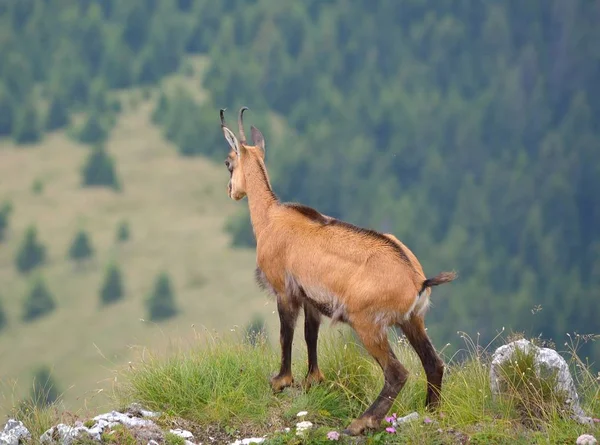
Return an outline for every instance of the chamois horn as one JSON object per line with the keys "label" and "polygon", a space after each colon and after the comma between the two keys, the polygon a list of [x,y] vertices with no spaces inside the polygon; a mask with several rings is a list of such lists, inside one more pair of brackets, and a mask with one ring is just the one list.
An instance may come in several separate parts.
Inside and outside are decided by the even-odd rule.
{"label": "chamois horn", "polygon": [[221,109],[220,110],[220,115],[221,127],[225,127],[226,125],[225,119],[224,116],[224,111],[227,109],[225,108]]}
{"label": "chamois horn", "polygon": [[244,106],[240,109],[239,113],[238,124],[238,129],[241,143],[246,143],[246,138],[243,126],[243,115],[244,111],[248,110],[249,108]]}

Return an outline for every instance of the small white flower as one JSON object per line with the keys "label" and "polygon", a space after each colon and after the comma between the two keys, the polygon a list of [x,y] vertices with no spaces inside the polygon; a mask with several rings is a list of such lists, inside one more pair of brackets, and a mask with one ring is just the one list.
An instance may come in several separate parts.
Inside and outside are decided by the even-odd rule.
{"label": "small white flower", "polygon": [[577,438],[576,443],[578,445],[596,445],[597,441],[594,436],[588,434],[584,434],[582,435],[581,435]]}
{"label": "small white flower", "polygon": [[296,424],[296,435],[303,435],[305,431],[310,429],[313,425],[310,421],[303,421]]}
{"label": "small white flower", "polygon": [[309,413],[306,411],[301,411],[297,413],[297,417],[303,417],[307,415]]}

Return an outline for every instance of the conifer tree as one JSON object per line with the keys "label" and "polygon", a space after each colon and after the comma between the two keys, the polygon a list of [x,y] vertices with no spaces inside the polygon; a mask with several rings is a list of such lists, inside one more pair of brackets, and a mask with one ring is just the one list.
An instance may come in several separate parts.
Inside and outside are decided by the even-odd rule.
{"label": "conifer tree", "polygon": [[35,371],[32,388],[30,394],[31,404],[36,407],[43,408],[53,404],[59,399],[59,391],[56,382],[52,375],[48,366],[42,366]]}
{"label": "conifer tree", "polygon": [[156,277],[154,288],[147,301],[147,308],[150,320],[159,322],[169,318],[175,316],[177,312],[175,301],[170,278],[166,272],[162,272]]}
{"label": "conifer tree", "polygon": [[13,130],[13,138],[17,144],[31,144],[37,142],[41,139],[41,132],[38,120],[38,114],[32,103],[26,103],[17,109]]}
{"label": "conifer tree", "polygon": [[15,111],[15,107],[13,99],[7,90],[1,82],[0,84],[0,136],[6,136],[11,134],[13,129]]}
{"label": "conifer tree", "polygon": [[100,299],[101,305],[107,305],[115,302],[123,298],[124,294],[122,274],[117,264],[111,263],[106,270],[104,281],[100,290]]}
{"label": "conifer tree", "polygon": [[46,129],[50,131],[58,129],[63,128],[69,125],[70,119],[68,108],[66,101],[59,94],[52,99],[46,118]]}
{"label": "conifer tree", "polygon": [[68,256],[72,259],[79,262],[80,261],[90,257],[94,254],[94,250],[91,244],[88,234],[84,230],[80,230],[76,235],[69,249]]}
{"label": "conifer tree", "polygon": [[248,324],[245,329],[245,340],[253,346],[255,346],[266,340],[266,334],[267,336],[265,321],[263,317],[257,314]]}
{"label": "conifer tree", "polygon": [[122,221],[119,225],[117,229],[116,238],[117,242],[122,243],[130,239],[130,235],[131,236],[129,223],[126,221]]}
{"label": "conifer tree", "polygon": [[117,178],[113,159],[105,150],[102,145],[95,145],[92,150],[82,168],[82,185],[87,187],[96,186],[106,186],[111,187],[116,190],[120,190],[120,184]]}
{"label": "conifer tree", "polygon": [[0,333],[6,326],[8,321],[1,296],[0,297]]}
{"label": "conifer tree", "polygon": [[106,140],[108,133],[106,126],[102,121],[99,113],[94,110],[89,115],[86,121],[79,131],[78,139],[82,142],[88,144],[93,144],[100,143]]}
{"label": "conifer tree", "polygon": [[6,230],[8,226],[8,221],[10,214],[12,210],[12,206],[9,202],[5,202],[0,208],[0,242],[4,241],[6,234]]}
{"label": "conifer tree", "polygon": [[31,288],[24,302],[23,309],[22,320],[25,322],[30,322],[39,318],[49,313],[55,309],[54,297],[48,289],[43,278],[40,276],[35,279]]}
{"label": "conifer tree", "polygon": [[21,244],[15,259],[15,264],[19,272],[23,273],[27,273],[44,263],[46,259],[46,249],[38,239],[36,226],[31,225],[27,230]]}

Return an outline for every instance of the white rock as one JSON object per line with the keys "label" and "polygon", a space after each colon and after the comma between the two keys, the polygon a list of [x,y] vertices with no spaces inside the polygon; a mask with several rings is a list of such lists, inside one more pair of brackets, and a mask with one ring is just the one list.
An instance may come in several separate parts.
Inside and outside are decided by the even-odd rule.
{"label": "white rock", "polygon": [[157,417],[161,415],[161,413],[159,412],[155,412],[143,409],[141,405],[138,403],[133,403],[129,406],[127,411],[140,413],[143,417]]}
{"label": "white rock", "polygon": [[148,419],[138,418],[131,415],[124,414],[116,411],[112,411],[112,412],[99,415],[92,419],[97,422],[104,421],[108,423],[109,425],[119,423],[127,427],[147,427],[155,424],[154,422]]}
{"label": "white rock", "polygon": [[230,445],[248,445],[254,443],[261,443],[265,441],[265,438],[245,438],[240,440],[236,440],[236,441],[231,443]]}
{"label": "white rock", "polygon": [[[122,425],[127,428],[139,427],[144,428],[156,426],[152,420],[136,417],[131,414],[124,414],[113,410],[112,412],[99,415],[93,418],[94,424],[91,428],[87,428],[79,421],[73,426],[62,424],[57,425],[51,428],[41,436],[40,442],[44,444],[56,443],[56,439],[61,445],[70,445],[77,438],[87,437],[96,441],[101,441],[101,435],[107,429],[112,428],[118,425]],[[4,445],[1,441],[0,445]],[[151,412],[147,413],[156,414]]]}
{"label": "white rock", "polygon": [[416,420],[419,418],[419,414],[417,412],[413,412],[405,416],[397,418],[391,424],[395,427],[399,425],[400,424],[405,423]]}
{"label": "white rock", "polygon": [[100,440],[99,436],[97,437],[92,436],[89,431],[85,426],[70,426],[61,423],[47,430],[40,438],[40,442],[43,444],[48,444],[59,443],[62,445],[70,445],[77,439],[86,437],[91,438],[96,440]]}
{"label": "white rock", "polygon": [[551,376],[556,371],[557,381],[556,392],[564,392],[567,396],[566,407],[570,412],[573,419],[580,423],[593,424],[593,419],[586,416],[579,403],[579,397],[576,390],[575,385],[569,370],[568,365],[562,356],[552,349],[548,348],[540,348],[525,339],[521,339],[497,348],[493,355],[490,371],[490,383],[492,392],[495,396],[501,392],[501,369],[502,365],[511,359],[514,353],[517,348],[527,353],[533,351],[535,355],[534,370],[539,377]]}
{"label": "white rock", "polygon": [[583,434],[578,437],[576,441],[576,445],[596,445],[597,441],[594,436],[587,434]]}
{"label": "white rock", "polygon": [[149,445],[161,445],[155,440],[151,440],[146,444]]}
{"label": "white rock", "polygon": [[21,421],[18,421],[14,419],[9,419],[4,427],[2,432],[0,432],[0,445],[19,445],[20,441],[23,441],[31,439],[31,435],[30,433]]}
{"label": "white rock", "polygon": [[171,433],[176,435],[185,439],[192,439],[194,438],[193,434],[189,431],[181,429],[171,429],[170,431]]}

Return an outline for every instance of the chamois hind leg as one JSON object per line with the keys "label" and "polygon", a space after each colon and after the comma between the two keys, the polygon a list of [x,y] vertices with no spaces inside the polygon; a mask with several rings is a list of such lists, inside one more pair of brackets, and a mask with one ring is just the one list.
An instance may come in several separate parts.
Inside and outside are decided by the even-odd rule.
{"label": "chamois hind leg", "polygon": [[427,378],[427,393],[425,405],[429,409],[435,410],[439,406],[444,368],[444,363],[436,352],[426,332],[423,317],[418,315],[412,315],[410,319],[401,324],[401,327],[408,340],[418,355],[424,368]]}
{"label": "chamois hind leg", "polygon": [[283,296],[277,296],[277,305],[280,321],[280,335],[281,357],[281,364],[279,373],[270,380],[273,391],[278,392],[293,384],[293,378],[291,369],[292,347],[295,326],[299,310],[299,307],[293,302],[291,298]]}
{"label": "chamois hind leg", "polygon": [[311,304],[305,301],[304,306],[305,321],[304,322],[304,331],[307,348],[308,358],[308,371],[303,384],[308,388],[313,384],[322,382],[324,377],[318,366],[317,348],[319,328],[320,326],[320,314],[316,308]]}
{"label": "chamois hind leg", "polygon": [[347,434],[356,435],[360,434],[367,428],[379,428],[381,422],[393,404],[398,394],[405,384],[408,377],[408,371],[398,360],[392,350],[387,339],[386,331],[379,326],[374,326],[370,324],[366,324],[363,326],[353,326],[365,347],[381,367],[384,374],[384,385],[379,395],[369,408],[357,419],[352,422],[344,432]]}

